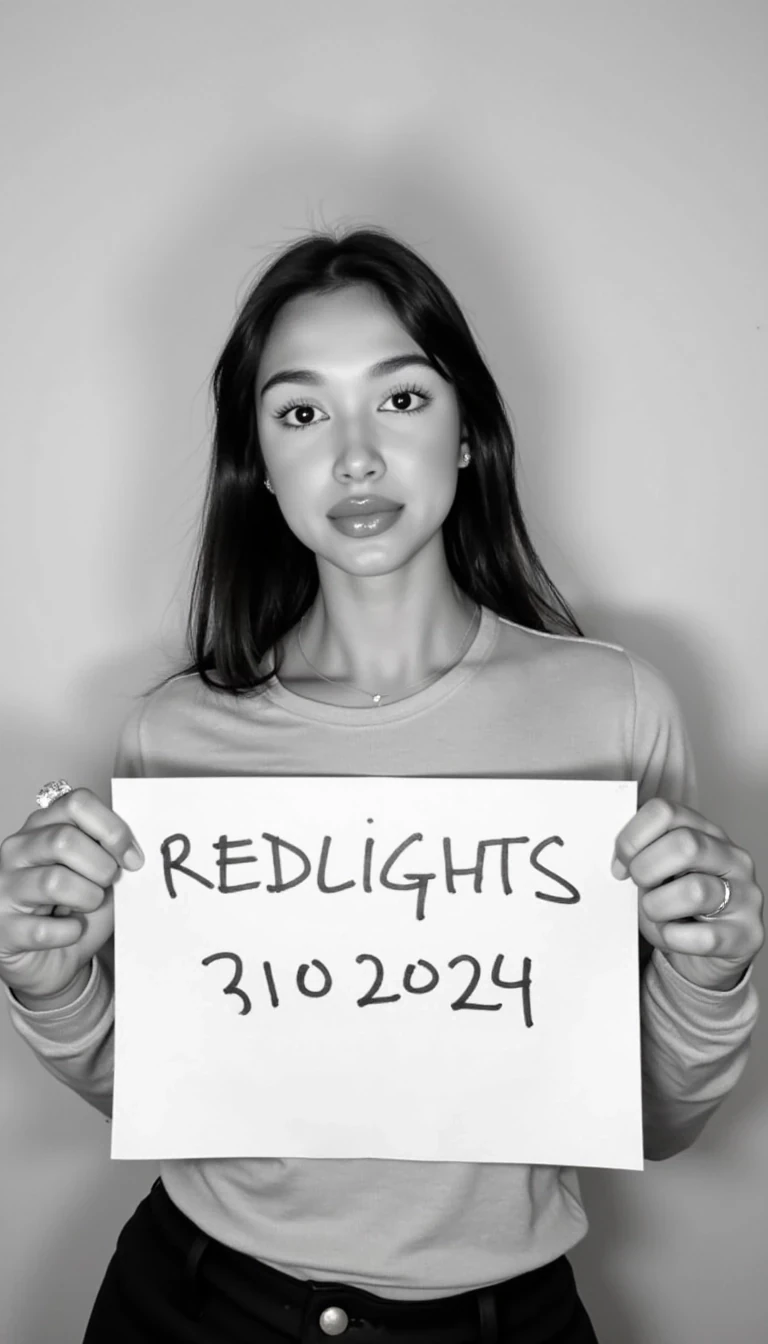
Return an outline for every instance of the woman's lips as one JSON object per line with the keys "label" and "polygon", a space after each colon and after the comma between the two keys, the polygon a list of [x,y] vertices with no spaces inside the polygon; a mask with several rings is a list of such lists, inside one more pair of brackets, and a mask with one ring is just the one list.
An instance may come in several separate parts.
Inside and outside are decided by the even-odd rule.
{"label": "woman's lips", "polygon": [[366,494],[368,495],[346,497],[338,501],[327,513],[330,518],[345,516],[356,516],[384,512],[401,507],[400,502],[385,496],[376,494]]}
{"label": "woman's lips", "polygon": [[402,512],[403,506],[398,506],[392,508],[364,514],[341,516],[328,519],[336,530],[349,537],[362,538],[380,534],[392,527]]}

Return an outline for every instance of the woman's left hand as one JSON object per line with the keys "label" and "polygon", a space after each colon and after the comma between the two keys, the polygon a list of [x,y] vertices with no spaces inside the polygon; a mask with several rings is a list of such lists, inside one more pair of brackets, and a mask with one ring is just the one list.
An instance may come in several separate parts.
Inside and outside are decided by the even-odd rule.
{"label": "woman's left hand", "polygon": [[[648,800],[617,835],[614,858],[625,871],[613,867],[614,877],[630,877],[640,889],[639,928],[649,943],[663,951],[674,968],[690,982],[724,992],[739,983],[766,940],[762,916],[764,895],[756,882],[754,862],[748,852],[732,843],[722,828],[710,822],[694,810],[658,797]],[[732,896],[721,916],[698,923],[699,917],[719,908],[726,892],[720,877],[728,878]]]}

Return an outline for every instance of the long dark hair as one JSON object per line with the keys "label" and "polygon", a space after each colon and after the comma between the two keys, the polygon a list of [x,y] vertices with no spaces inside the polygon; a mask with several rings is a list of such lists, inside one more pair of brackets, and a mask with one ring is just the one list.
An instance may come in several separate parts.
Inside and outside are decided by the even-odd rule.
{"label": "long dark hair", "polygon": [[[313,602],[319,585],[315,556],[289,529],[274,498],[264,487],[264,465],[258,438],[255,387],[260,360],[274,320],[284,304],[298,295],[329,293],[360,281],[374,286],[388,302],[400,322],[455,391],[472,455],[470,465],[458,474],[456,496],[442,529],[450,574],[463,592],[499,615],[534,630],[547,631],[548,625],[584,637],[570,608],[546,574],[526,528],[516,487],[514,441],[501,395],[457,303],[444,283],[416,252],[380,227],[367,227],[337,238],[330,232],[314,232],[283,249],[247,294],[212,376],[215,430],[187,624],[187,647],[192,661],[159,684],[194,671],[208,686],[237,695],[252,691],[280,670],[279,643]],[[267,653],[273,655],[268,671],[263,668]]]}

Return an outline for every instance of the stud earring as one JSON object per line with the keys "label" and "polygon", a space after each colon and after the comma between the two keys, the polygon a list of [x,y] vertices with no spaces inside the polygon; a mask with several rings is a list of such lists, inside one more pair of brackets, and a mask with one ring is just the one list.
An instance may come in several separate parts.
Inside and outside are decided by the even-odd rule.
{"label": "stud earring", "polygon": [[265,476],[264,483],[267,490],[274,495],[274,490],[267,476]]}

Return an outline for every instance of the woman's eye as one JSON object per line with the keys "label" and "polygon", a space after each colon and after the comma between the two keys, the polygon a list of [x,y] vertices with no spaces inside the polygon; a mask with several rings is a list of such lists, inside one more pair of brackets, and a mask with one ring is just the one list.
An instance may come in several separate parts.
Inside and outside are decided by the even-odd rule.
{"label": "woman's eye", "polygon": [[[387,400],[401,403],[395,405],[394,411],[399,414],[411,415],[425,409],[432,400],[432,396],[421,388],[414,386],[400,388],[390,393],[383,404],[381,409],[385,408]],[[320,409],[309,402],[292,401],[275,413],[275,418],[291,429],[301,429],[313,426],[319,422],[313,416]],[[303,416],[298,422],[289,420],[287,417],[294,412]],[[421,404],[413,405],[414,397],[421,398]],[[409,404],[403,406],[403,401]],[[306,414],[310,413],[311,418]]]}
{"label": "woman's eye", "polygon": [[318,408],[310,404],[299,402],[294,402],[275,414],[275,418],[283,422],[287,428],[295,429],[299,429],[310,426],[317,422],[313,419],[305,419],[297,423],[287,420],[286,417],[293,412],[316,412]]}
{"label": "woman's eye", "polygon": [[[405,414],[412,414],[421,410],[425,409],[425,407],[432,399],[429,394],[415,387],[406,387],[392,393],[387,400],[395,400],[402,401],[404,399],[410,404],[406,407],[401,405],[396,407],[396,410]],[[419,396],[422,400],[422,404],[418,405],[413,404],[414,396]]]}

